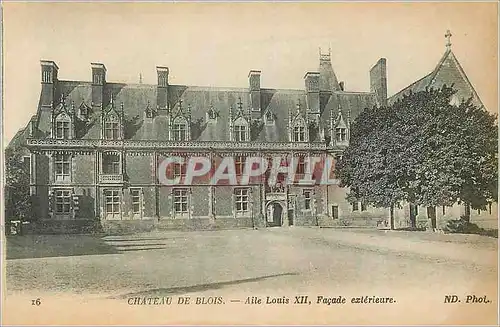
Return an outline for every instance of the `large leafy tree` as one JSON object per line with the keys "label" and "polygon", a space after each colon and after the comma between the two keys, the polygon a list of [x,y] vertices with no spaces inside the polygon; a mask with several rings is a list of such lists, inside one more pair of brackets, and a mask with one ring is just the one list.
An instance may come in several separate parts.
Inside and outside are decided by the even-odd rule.
{"label": "large leafy tree", "polygon": [[23,159],[23,153],[21,148],[17,148],[7,148],[5,152],[5,166],[6,172],[5,176],[6,180],[5,189],[6,221],[15,220],[31,220],[32,216],[32,203],[30,194],[29,175],[30,177],[29,165]]}
{"label": "large leafy tree", "polygon": [[[337,163],[337,174],[343,186],[350,187],[350,197],[381,207],[392,207],[400,205],[404,202],[427,206],[429,216],[435,225],[435,205],[450,205],[458,201],[477,209],[484,208],[487,203],[495,200],[497,192],[497,139],[498,135],[495,117],[482,108],[475,106],[470,99],[457,106],[451,104],[451,98],[456,91],[451,87],[444,86],[440,89],[431,89],[414,93],[410,93],[390,106],[365,109],[352,125],[350,143],[341,160]],[[415,228],[415,213],[410,209],[410,222]],[[391,227],[394,227],[391,209]]]}

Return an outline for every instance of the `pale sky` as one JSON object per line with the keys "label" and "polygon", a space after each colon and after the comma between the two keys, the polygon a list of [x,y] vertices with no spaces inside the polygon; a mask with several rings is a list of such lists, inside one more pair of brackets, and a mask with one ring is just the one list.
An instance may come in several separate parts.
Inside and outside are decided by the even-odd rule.
{"label": "pale sky", "polygon": [[389,96],[432,71],[445,51],[445,31],[450,28],[452,35],[452,49],[488,110],[498,112],[498,66],[497,3],[245,3],[176,4],[144,3],[4,3],[4,137],[5,145],[36,111],[40,92],[40,59],[53,60],[59,65],[59,79],[90,81],[91,73],[90,62],[102,62],[107,66],[107,81],[138,83],[140,73],[143,77],[143,83],[156,84],[156,65],[164,65],[170,68],[170,83],[206,86],[248,87],[247,72],[252,69],[262,70],[261,87],[304,89],[303,75],[308,71],[317,71],[319,63],[318,47],[332,48],[332,64],[338,79],[345,82],[348,91],[369,91],[369,70],[381,56],[387,58],[388,72],[388,90]]}

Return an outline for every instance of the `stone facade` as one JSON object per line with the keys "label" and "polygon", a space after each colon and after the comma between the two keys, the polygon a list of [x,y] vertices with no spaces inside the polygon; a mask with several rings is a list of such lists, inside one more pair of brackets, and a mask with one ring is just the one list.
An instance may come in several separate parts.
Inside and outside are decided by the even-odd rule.
{"label": "stone facade", "polygon": [[[279,189],[268,187],[263,180],[245,185],[210,185],[203,181],[180,186],[165,186],[158,181],[158,167],[165,158],[172,156],[205,156],[216,162],[225,156],[244,157],[250,156],[294,158],[309,156],[339,156],[349,143],[350,123],[365,108],[390,103],[409,90],[454,83],[460,89],[459,96],[473,96],[476,102],[481,103],[452,51],[448,47],[445,54],[433,72],[388,99],[387,92],[386,59],[382,58],[370,69],[370,92],[355,92],[346,90],[345,82],[338,80],[331,65],[330,54],[320,53],[319,71],[305,73],[303,90],[287,90],[262,87],[260,81],[261,71],[250,70],[248,88],[230,88],[171,85],[168,80],[169,68],[157,66],[158,83],[154,85],[107,82],[107,69],[102,63],[91,63],[91,81],[71,81],[58,79],[58,66],[53,61],[41,61],[41,93],[38,109],[26,128],[19,132],[11,143],[29,150],[31,173],[31,192],[36,204],[36,223],[32,225],[40,232],[74,232],[99,228],[112,232],[133,232],[138,230],[171,229],[255,228],[277,226],[339,226],[388,227],[389,210],[376,208],[346,201],[347,190],[334,185],[316,186],[287,185]],[[448,219],[459,217],[464,208],[458,205],[444,210],[437,209],[439,227]],[[409,207],[395,208],[396,228],[408,227]],[[428,225],[425,212],[422,208],[417,215],[418,225]],[[487,215],[496,216],[496,203]]]}

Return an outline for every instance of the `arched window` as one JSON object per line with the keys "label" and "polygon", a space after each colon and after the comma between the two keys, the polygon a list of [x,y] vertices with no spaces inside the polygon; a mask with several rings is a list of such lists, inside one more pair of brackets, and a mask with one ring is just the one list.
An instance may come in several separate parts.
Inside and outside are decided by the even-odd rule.
{"label": "arched window", "polygon": [[174,121],[172,128],[172,139],[175,141],[185,141],[189,140],[188,135],[188,124],[185,118],[181,117],[177,117]]}
{"label": "arched window", "polygon": [[234,122],[233,133],[233,135],[234,141],[238,142],[242,142],[250,140],[249,139],[249,130],[248,123],[244,118],[240,117]]}
{"label": "arched window", "polygon": [[55,123],[55,137],[58,139],[70,139],[71,137],[71,120],[69,116],[67,114],[63,112],[57,116]]}

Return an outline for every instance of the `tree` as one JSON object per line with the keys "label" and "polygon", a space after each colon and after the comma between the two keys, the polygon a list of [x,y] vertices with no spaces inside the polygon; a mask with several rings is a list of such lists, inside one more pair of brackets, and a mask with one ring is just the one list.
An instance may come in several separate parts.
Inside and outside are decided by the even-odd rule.
{"label": "tree", "polygon": [[6,195],[5,199],[6,211],[6,221],[17,220],[23,220],[21,221],[31,220],[32,216],[32,209],[30,191],[30,171],[29,165],[23,161],[23,153],[21,148],[7,148],[5,152],[5,158],[6,178],[5,191]]}
{"label": "tree", "polygon": [[[444,86],[440,89],[428,89],[424,91],[409,94],[387,107],[377,107],[363,111],[351,127],[351,137],[350,144],[337,166],[337,174],[341,181],[341,185],[350,187],[350,196],[358,198],[375,206],[384,207],[392,207],[400,205],[403,201],[428,207],[428,214],[435,228],[435,205],[451,205],[459,200],[476,209],[484,208],[488,202],[494,201],[497,193],[497,127],[495,122],[496,118],[485,110],[474,105],[470,99],[457,106],[451,105],[451,99],[456,91],[451,87]],[[416,223],[414,210],[410,210],[410,220],[413,228]]]}

